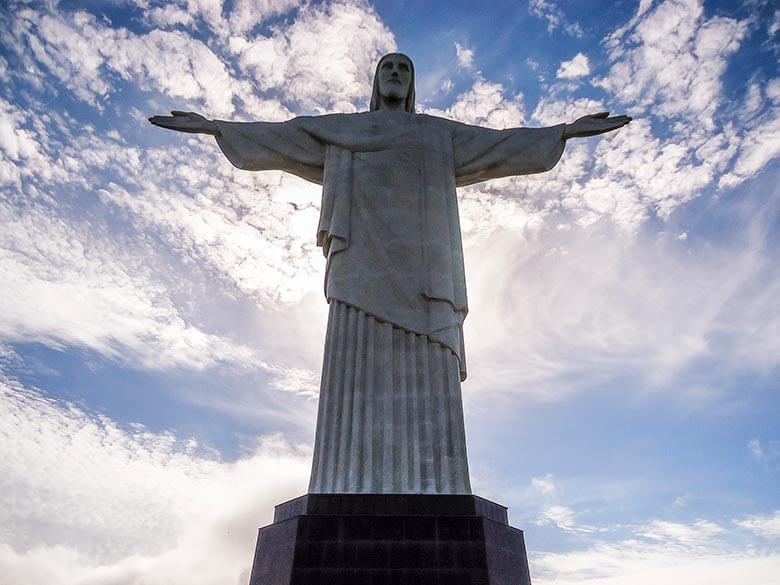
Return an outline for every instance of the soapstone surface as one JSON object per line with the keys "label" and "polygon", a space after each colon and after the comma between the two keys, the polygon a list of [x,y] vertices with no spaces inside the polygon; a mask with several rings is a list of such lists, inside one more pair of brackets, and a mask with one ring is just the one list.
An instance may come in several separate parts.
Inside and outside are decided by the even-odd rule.
{"label": "soapstone surface", "polygon": [[467,378],[463,323],[468,310],[456,187],[496,178],[548,171],[558,162],[568,139],[610,132],[630,122],[630,116],[609,117],[607,112],[584,116],[574,122],[545,128],[490,129],[414,112],[414,65],[406,55],[395,53],[384,56],[377,65],[369,112],[298,117],[282,123],[215,121],[189,111],[149,118],[153,124],[176,131],[214,135],[225,156],[238,168],[253,171],[284,170],[323,186],[317,242],[326,257],[325,296],[331,307],[326,345],[310,491],[322,493],[470,493],[459,382]]}

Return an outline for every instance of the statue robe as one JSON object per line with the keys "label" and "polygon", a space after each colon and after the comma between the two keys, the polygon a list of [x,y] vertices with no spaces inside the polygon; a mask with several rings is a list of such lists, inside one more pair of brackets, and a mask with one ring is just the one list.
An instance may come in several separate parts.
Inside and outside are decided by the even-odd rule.
{"label": "statue robe", "polygon": [[325,296],[331,305],[311,485],[311,492],[377,492],[470,493],[459,382],[467,377],[462,325],[468,310],[456,194],[456,187],[494,178],[547,171],[557,163],[564,149],[563,125],[548,128],[493,130],[431,116],[397,112],[378,112],[301,117],[280,123],[257,122],[247,123],[218,122],[218,144],[231,163],[244,170],[283,170],[324,186],[317,240],[326,257]]}

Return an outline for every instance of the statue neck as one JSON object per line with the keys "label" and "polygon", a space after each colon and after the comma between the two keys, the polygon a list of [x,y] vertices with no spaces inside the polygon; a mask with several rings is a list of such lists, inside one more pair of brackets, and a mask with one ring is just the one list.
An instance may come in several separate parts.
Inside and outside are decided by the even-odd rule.
{"label": "statue neck", "polygon": [[405,110],[405,99],[401,99],[397,98],[380,96],[378,106],[378,110],[401,111]]}

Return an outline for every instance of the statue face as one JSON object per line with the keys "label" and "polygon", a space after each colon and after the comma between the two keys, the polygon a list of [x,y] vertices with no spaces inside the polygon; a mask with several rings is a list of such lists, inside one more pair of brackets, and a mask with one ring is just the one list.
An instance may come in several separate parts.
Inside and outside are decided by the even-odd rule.
{"label": "statue face", "polygon": [[393,99],[402,100],[406,99],[410,87],[412,66],[409,60],[405,57],[401,55],[390,55],[383,59],[379,68],[379,94],[383,97]]}

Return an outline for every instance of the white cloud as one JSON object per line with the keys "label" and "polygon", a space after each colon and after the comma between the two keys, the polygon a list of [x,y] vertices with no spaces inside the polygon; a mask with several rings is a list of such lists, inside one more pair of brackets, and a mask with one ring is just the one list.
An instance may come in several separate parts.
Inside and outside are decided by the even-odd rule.
{"label": "white cloud", "polygon": [[746,95],[744,111],[742,114],[743,117],[748,118],[753,114],[759,110],[762,104],[761,88],[758,83],[752,83],[748,88],[747,97]]}
{"label": "white cloud", "polygon": [[725,529],[711,521],[703,520],[698,520],[690,524],[686,524],[659,520],[655,520],[637,529],[637,535],[671,545],[681,544],[690,547],[696,547],[708,545],[717,537],[726,533]]}
{"label": "white cloud", "polygon": [[738,49],[748,30],[748,22],[722,17],[704,18],[702,4],[697,0],[666,0],[651,10],[647,10],[627,28],[623,27],[608,37],[607,42],[613,64],[608,75],[594,83],[614,93],[622,102],[632,105],[637,113],[647,111],[658,117],[685,117],[708,130],[715,129],[713,117],[722,100],[722,76],[727,66],[729,56]]}
{"label": "white cloud", "polygon": [[305,110],[349,112],[366,109],[370,98],[371,84],[377,60],[382,54],[393,51],[397,48],[393,35],[379,19],[374,9],[362,0],[353,2],[335,1],[321,6],[309,5],[302,7],[291,27],[277,29],[271,37],[259,36],[250,43],[238,45],[241,66],[254,75],[261,90],[280,89]]}
{"label": "white cloud", "polygon": [[[0,268],[6,276],[0,325],[0,337],[11,342],[37,341],[54,347],[83,346],[132,368],[207,368],[226,363],[271,375],[271,387],[312,395],[318,390],[312,373],[319,368],[321,348],[318,328],[296,322],[294,317],[268,341],[268,328],[278,317],[275,313],[251,314],[252,331],[239,327],[242,342],[223,333],[229,328],[218,316],[236,312],[229,302],[247,300],[278,308],[295,303],[317,290],[317,320],[322,320],[321,280],[324,261],[313,243],[319,189],[279,173],[239,173],[223,159],[213,141],[181,136],[177,145],[142,149],[124,139],[123,132],[136,133],[134,120],[120,119],[109,133],[101,136],[93,126],[33,100],[25,108],[0,100],[0,181],[14,186],[27,197],[8,195],[0,200],[4,224],[0,244]],[[101,220],[95,224],[93,192],[102,198]],[[162,132],[148,125],[143,114],[139,121],[152,134]],[[205,292],[204,271],[209,272],[208,296]],[[123,229],[137,230],[125,239]],[[87,18],[89,26],[104,26]],[[274,348],[270,355],[257,348]],[[109,231],[104,221],[117,228]],[[183,193],[198,193],[196,199]]]}
{"label": "white cloud", "polygon": [[17,21],[18,53],[31,51],[36,59],[80,99],[102,109],[110,95],[117,90],[110,77],[117,74],[125,80],[133,79],[144,89],[157,89],[174,98],[189,100],[203,100],[207,109],[213,114],[228,115],[234,111],[233,98],[236,93],[233,81],[223,63],[205,44],[180,32],[155,30],[145,35],[136,35],[124,29],[113,29],[87,12],[38,14],[27,10]]}
{"label": "white cloud", "polygon": [[757,126],[745,134],[739,154],[731,170],[720,177],[718,183],[719,187],[732,187],[756,175],[771,161],[780,155],[780,111],[774,108],[773,116],[760,122]]}
{"label": "white cloud", "polygon": [[750,516],[740,520],[735,520],[734,523],[741,527],[745,528],[763,537],[776,539],[780,537],[780,509],[770,514],[766,515],[758,515]]}
{"label": "white cloud", "polygon": [[[534,583],[563,585],[616,585],[626,583],[634,585],[650,585],[656,583],[666,583],[672,585],[728,585],[735,582],[768,585],[772,584],[780,567],[780,555],[776,551],[760,549],[753,542],[741,546],[730,541],[728,531],[710,520],[698,520],[688,523],[673,522],[655,519],[643,525],[631,528],[628,535],[617,541],[609,531],[602,537],[591,536],[581,537],[586,544],[583,549],[560,553],[548,552],[532,553],[529,562]],[[559,511],[558,517],[565,527],[574,514],[565,510]],[[757,524],[762,524],[771,517],[761,517]]]}
{"label": "white cloud", "polygon": [[[152,152],[144,160],[149,175],[139,178],[140,185],[131,187],[132,191],[112,182],[98,192],[102,200],[128,211],[140,232],[150,229],[160,234],[174,251],[210,266],[225,283],[266,306],[299,302],[304,295],[320,289],[324,264],[321,252],[315,247],[313,234],[316,227],[319,190],[297,178],[279,173],[250,173],[233,170],[221,157],[214,144],[209,144],[212,153],[200,148],[196,155],[204,160],[200,164],[188,162],[186,149],[173,152],[169,149]],[[186,193],[199,193],[195,199]],[[169,166],[172,159],[178,166]]]}
{"label": "white cloud", "polygon": [[[527,210],[528,202],[519,201],[511,211],[519,222],[525,217],[527,224],[519,229],[492,230],[489,237],[467,235],[465,242],[466,270],[469,277],[470,311],[479,317],[465,321],[466,337],[469,341],[471,380],[464,388],[474,401],[500,391],[542,400],[563,400],[569,393],[606,384],[616,376],[631,376],[636,388],[679,391],[679,387],[697,388],[709,385],[710,376],[721,378],[728,372],[756,369],[767,372],[777,365],[776,347],[780,344],[780,286],[772,244],[765,231],[777,215],[770,209],[732,209],[727,216],[750,218],[742,229],[746,236],[742,242],[717,245],[701,238],[678,240],[676,232],[636,238],[599,223],[586,228],[574,226],[561,230],[554,227],[557,223],[570,224],[570,215],[555,209]],[[700,401],[723,386],[717,385],[690,400]]]}
{"label": "white cloud", "polygon": [[552,494],[556,491],[556,487],[554,479],[552,475],[548,473],[544,477],[538,478],[536,477],[532,478],[532,484],[536,490],[540,492],[543,495],[548,495]]}
{"label": "white cloud", "polygon": [[762,447],[759,439],[751,439],[748,444],[748,448],[751,454],[757,461],[761,461],[764,455]]}
{"label": "white cloud", "polygon": [[556,77],[562,79],[570,79],[582,77],[590,74],[590,64],[587,56],[582,53],[578,53],[571,60],[562,62],[556,74]]}
{"label": "white cloud", "polygon": [[300,0],[236,0],[230,13],[229,18],[231,33],[235,35],[242,35],[250,32],[252,28],[265,21],[269,18],[276,15],[285,13],[297,6],[301,4]]}
{"label": "white cloud", "polygon": [[[607,216],[628,231],[636,230],[651,214],[666,218],[681,205],[700,196],[705,188],[712,185],[719,173],[725,170],[743,141],[732,124],[718,132],[704,133],[685,124],[675,133],[662,139],[654,133],[652,118],[642,116],[614,133],[589,141],[570,141],[560,164],[543,178],[533,179],[548,197],[563,198],[563,206],[579,213],[579,219],[585,226]],[[541,100],[531,118],[545,125],[563,121],[572,121],[581,115],[606,110],[603,103],[586,99],[569,101],[554,97]],[[747,172],[734,185],[748,177]],[[771,138],[757,138],[763,143]]]}
{"label": "white cloud", "polygon": [[550,0],[531,0],[529,3],[529,12],[533,15],[547,21],[547,31],[551,33],[558,28],[562,28],[567,34],[577,37],[582,37],[584,33],[581,26],[577,23],[573,23],[568,20],[563,12],[555,3]]}
{"label": "white cloud", "polygon": [[501,129],[522,126],[525,121],[525,109],[522,93],[507,97],[505,87],[501,84],[487,81],[479,75],[471,89],[457,96],[455,102],[445,110],[427,109],[426,113],[453,119],[466,123]]}
{"label": "white cloud", "polygon": [[[767,103],[774,94],[772,80],[747,95],[745,106],[735,112],[726,107],[722,94],[722,77],[731,55],[737,50],[748,29],[748,23],[721,17],[706,19],[701,5],[695,0],[670,0],[658,4],[642,3],[632,21],[609,36],[606,43],[613,63],[608,76],[594,83],[616,94],[606,102],[621,101],[631,106],[634,122],[617,132],[592,142],[596,150],[579,150],[577,166],[567,160],[572,154],[569,146],[561,164],[545,177],[544,191],[568,194],[562,205],[578,213],[578,222],[587,226],[606,216],[628,230],[634,230],[653,214],[665,219],[679,206],[700,196],[708,186],[731,188],[758,174],[780,151],[778,115]],[[573,100],[558,86],[551,87],[550,95],[539,102],[531,118],[544,124],[569,121],[580,115],[610,108],[591,100]],[[656,117],[677,121],[662,133],[657,128]]]}
{"label": "white cloud", "polygon": [[775,104],[780,103],[780,78],[773,78],[767,83],[765,91],[768,98]]}
{"label": "white cloud", "polygon": [[767,32],[770,37],[774,36],[780,29],[780,10],[775,10],[772,21],[767,24]]}
{"label": "white cloud", "polygon": [[474,51],[463,46],[459,43],[456,42],[455,45],[457,62],[459,67],[465,69],[472,69],[474,66]]}
{"label": "white cloud", "polygon": [[[233,115],[238,104],[268,120],[289,117],[289,112],[276,101],[258,99],[253,80],[233,78],[225,61],[204,43],[179,30],[154,30],[145,34],[137,34],[124,29],[118,29],[86,12],[38,12],[27,10],[18,13],[13,30],[15,37],[12,47],[28,71],[42,77],[47,70],[78,98],[101,110],[111,103],[114,95],[122,89],[117,77],[146,91],[157,91],[179,101],[200,102],[208,115],[221,117]],[[167,6],[164,18],[181,21],[189,13],[169,12]]]}
{"label": "white cloud", "polygon": [[667,542],[643,542],[636,539],[628,539],[614,543],[596,542],[586,549],[563,553],[543,553],[531,556],[529,562],[534,583],[540,585],[654,585],[661,582],[670,585],[730,585],[734,583],[749,583],[753,585],[773,585],[780,570],[780,555],[770,551],[735,550],[729,547],[715,547],[704,551],[698,547],[672,546]]}
{"label": "white cloud", "polygon": [[769,468],[780,458],[780,441],[772,440],[762,443],[760,439],[754,438],[749,441],[747,447],[751,455],[758,463],[762,463]]}
{"label": "white cloud", "polygon": [[693,496],[692,494],[685,494],[675,498],[672,505],[676,508],[683,508],[687,507]]}
{"label": "white cloud", "polygon": [[12,186],[21,191],[23,177],[32,174],[28,168],[38,169],[43,178],[52,177],[52,169],[34,132],[24,127],[30,116],[14,105],[0,98],[0,161],[0,187]]}
{"label": "white cloud", "polygon": [[0,337],[11,342],[39,341],[57,347],[67,344],[89,346],[110,358],[151,368],[185,367],[199,369],[224,361],[251,363],[258,359],[255,351],[237,342],[204,331],[185,321],[160,282],[155,282],[149,266],[138,256],[129,255],[109,241],[89,233],[89,229],[79,230],[39,206],[29,206],[23,213],[0,201],[0,218],[4,227],[0,236],[0,273],[5,284],[1,290]]}
{"label": "white cloud", "polygon": [[[304,359],[297,364],[263,358],[253,337],[244,335],[244,342],[224,335],[221,320],[200,314],[212,300],[198,300],[184,288],[200,286],[194,262],[213,271],[226,287],[256,300],[298,302],[309,291],[320,290],[322,260],[311,241],[317,216],[296,178],[288,189],[289,180],[276,175],[253,178],[249,173],[233,179],[230,164],[219,160],[216,146],[210,143],[211,159],[202,145],[200,153],[209,164],[189,167],[194,152],[188,147],[144,151],[97,135],[90,126],[79,127],[73,119],[34,115],[6,102],[0,102],[1,163],[14,171],[17,184],[23,181],[27,199],[9,195],[0,198],[0,213],[4,227],[0,236],[0,270],[6,284],[0,292],[4,309],[0,316],[0,338],[10,342],[38,341],[54,347],[83,346],[130,367],[159,369],[188,368],[199,370],[227,362],[271,374],[274,387],[310,394],[317,392],[309,371],[317,369],[319,357],[306,357],[307,350],[278,352]],[[100,185],[95,173],[112,167],[136,195],[105,181],[104,198],[111,188],[124,197],[140,230],[126,242],[120,230],[111,236],[102,226],[71,214],[70,201],[91,210],[92,201],[86,194]],[[178,253],[185,267],[177,265],[148,235],[154,232],[170,241],[170,249]],[[196,199],[185,196],[173,185],[179,180],[202,194]],[[258,189],[280,199],[264,207],[258,200]],[[54,129],[67,136],[67,143],[53,137]],[[304,338],[318,346],[316,331]],[[298,326],[284,329],[301,339]],[[262,336],[263,322],[256,322],[257,333]],[[302,211],[291,213],[292,205],[300,205]],[[174,270],[184,270],[187,275],[177,276]]]}
{"label": "white cloud", "polygon": [[274,505],[304,492],[310,464],[310,449],[291,446],[279,437],[264,437],[247,456],[231,463],[222,463],[192,441],[167,433],[154,433],[140,425],[125,430],[106,417],[88,414],[72,404],[54,402],[8,379],[0,381],[0,487],[4,501],[0,515],[5,534],[0,540],[0,572],[6,585],[25,585],[31,582],[95,585],[162,585],[186,582],[198,585],[247,582],[257,528],[270,522]]}
{"label": "white cloud", "polygon": [[272,17],[289,12],[301,4],[300,0],[237,0],[231,3],[226,3],[222,0],[134,0],[150,23],[160,27],[172,27],[181,26],[196,30],[201,23],[205,24],[218,39],[223,40],[230,35],[248,35],[254,27],[265,22]]}
{"label": "white cloud", "polygon": [[572,509],[566,506],[560,505],[553,505],[545,508],[541,517],[536,522],[537,525],[553,524],[561,530],[568,533],[586,534],[601,531],[601,529],[588,525],[579,523],[576,519],[577,513]]}
{"label": "white cloud", "polygon": [[177,25],[192,26],[194,23],[193,15],[180,7],[173,4],[167,4],[163,6],[148,7],[146,10],[146,15],[153,24],[160,27],[174,27]]}
{"label": "white cloud", "polygon": [[[252,332],[234,326],[232,335],[222,333],[227,327],[219,312],[209,315],[214,310],[233,312],[226,297],[220,310],[217,300],[204,295],[193,260],[182,269],[144,235],[128,240],[117,234],[111,239],[99,229],[61,213],[47,201],[40,203],[29,202],[20,210],[10,201],[0,199],[0,219],[4,227],[0,236],[0,273],[5,284],[0,290],[0,341],[11,343],[39,342],[55,348],[84,347],[129,368],[161,370],[185,368],[197,371],[222,365],[252,375],[270,375],[269,386],[274,389],[316,396],[322,333],[311,319],[324,323],[324,302],[318,293],[315,300],[298,306],[298,318],[272,313],[261,319],[251,313]],[[239,224],[222,236],[199,239],[194,237],[181,253],[198,256],[198,246],[213,253],[214,270],[220,270],[219,261],[236,261],[237,253],[220,253],[220,245],[240,251],[237,241],[247,227]],[[243,390],[238,386],[225,391],[234,400],[221,404],[219,398],[194,391],[183,397],[188,401],[203,402],[240,416],[254,416],[259,401],[256,391],[244,399],[244,412],[235,412],[235,400]],[[249,271],[253,266],[235,267],[224,277],[230,289],[231,277],[240,278],[242,269]],[[177,229],[178,236],[199,211],[193,207],[191,217],[174,215],[183,227]],[[249,284],[245,283],[245,295],[261,294]],[[211,234],[209,222],[202,222],[197,229]],[[262,289],[270,299],[272,282],[265,282]],[[316,315],[309,315],[304,306],[316,304]],[[267,281],[274,276],[272,267],[264,269]],[[293,286],[280,277],[283,291]],[[273,341],[262,339],[274,330]],[[264,274],[251,274],[258,283]],[[320,276],[312,277],[319,287]],[[220,220],[211,222],[219,229]],[[220,244],[222,237],[230,244]]]}

